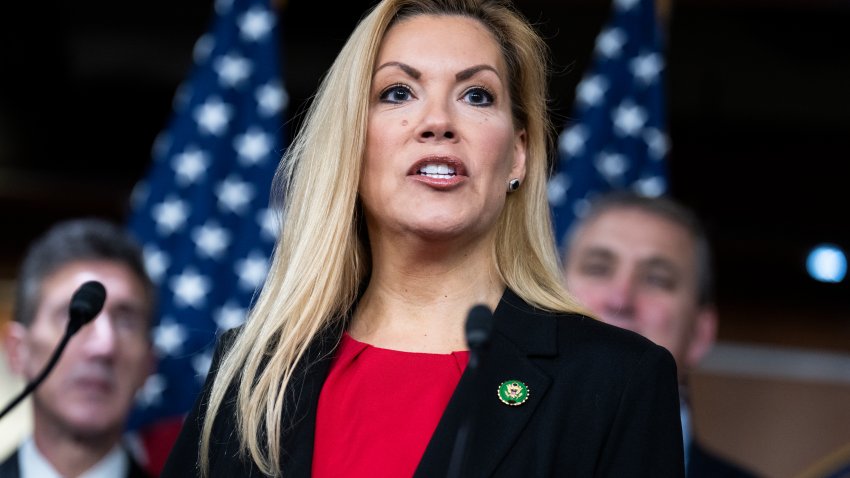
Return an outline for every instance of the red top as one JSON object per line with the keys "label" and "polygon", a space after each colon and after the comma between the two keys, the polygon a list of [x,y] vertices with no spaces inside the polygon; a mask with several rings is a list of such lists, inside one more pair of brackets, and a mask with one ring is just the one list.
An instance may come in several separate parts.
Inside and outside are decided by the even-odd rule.
{"label": "red top", "polygon": [[467,364],[469,355],[467,351],[440,354],[405,352],[380,348],[356,341],[345,333],[331,365],[329,374],[321,392],[318,404],[312,476],[318,478],[346,476],[352,478],[384,476],[399,477],[412,476]]}

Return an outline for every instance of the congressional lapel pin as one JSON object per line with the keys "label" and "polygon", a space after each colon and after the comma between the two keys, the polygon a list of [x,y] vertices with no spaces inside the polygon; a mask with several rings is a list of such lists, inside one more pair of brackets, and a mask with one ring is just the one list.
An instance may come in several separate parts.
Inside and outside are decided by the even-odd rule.
{"label": "congressional lapel pin", "polygon": [[498,390],[498,396],[500,401],[505,404],[511,406],[520,406],[528,400],[530,393],[528,386],[523,382],[516,380],[508,380],[500,384]]}

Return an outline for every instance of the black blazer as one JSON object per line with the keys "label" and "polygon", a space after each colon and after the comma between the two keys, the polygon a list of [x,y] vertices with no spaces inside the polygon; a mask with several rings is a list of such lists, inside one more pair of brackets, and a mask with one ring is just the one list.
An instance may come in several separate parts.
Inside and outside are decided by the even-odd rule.
{"label": "black blazer", "polygon": [[[0,478],[20,478],[20,472],[18,456],[18,450],[16,449],[5,461],[0,464]],[[150,478],[149,474],[141,468],[141,467],[129,453],[127,453],[130,466],[126,478]]]}
{"label": "black blazer", "polygon": [[[472,409],[477,413],[469,441],[463,477],[684,477],[684,466],[676,367],[669,351],[636,334],[581,315],[547,313],[530,306],[508,289],[494,313],[494,330],[488,355],[481,360],[477,385],[466,369],[417,468],[415,478],[445,477],[459,426]],[[325,333],[311,345],[309,365],[300,367],[297,380],[289,388],[282,425],[282,477],[310,477],[317,403],[334,348],[341,333],[341,328]],[[210,456],[211,477],[262,477],[250,459],[240,455],[234,415],[235,392],[232,387],[214,423]],[[233,335],[230,331],[219,341],[204,391],[189,415],[166,464],[162,478],[196,476],[199,438],[210,385],[223,349],[227,347]],[[506,406],[497,397],[498,384],[509,379],[526,382],[530,391],[528,402],[518,406]],[[375,464],[376,476],[381,476],[380,462]]]}

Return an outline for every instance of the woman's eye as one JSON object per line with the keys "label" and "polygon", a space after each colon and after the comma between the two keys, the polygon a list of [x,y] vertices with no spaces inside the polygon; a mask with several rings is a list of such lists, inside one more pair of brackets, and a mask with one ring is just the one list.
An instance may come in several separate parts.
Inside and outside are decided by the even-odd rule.
{"label": "woman's eye", "polygon": [[492,104],[494,99],[492,93],[481,87],[474,87],[469,89],[465,92],[463,97],[465,101],[474,106],[488,106]]}
{"label": "woman's eye", "polygon": [[412,93],[409,88],[404,85],[394,85],[382,91],[379,97],[381,101],[392,103],[399,103],[407,101],[411,99]]}

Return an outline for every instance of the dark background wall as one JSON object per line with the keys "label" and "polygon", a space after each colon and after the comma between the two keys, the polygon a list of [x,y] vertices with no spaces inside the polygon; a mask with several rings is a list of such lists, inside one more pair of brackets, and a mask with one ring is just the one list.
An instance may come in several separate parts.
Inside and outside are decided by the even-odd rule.
{"label": "dark background wall", "polygon": [[[850,136],[850,57],[846,53],[850,4],[839,1],[680,0],[673,2],[667,27],[671,194],[696,209],[706,221],[717,256],[722,339],[850,351],[850,287],[846,284],[819,284],[807,278],[804,267],[805,253],[818,242],[832,242],[850,250],[850,224],[847,212],[845,160]],[[0,219],[0,279],[12,279],[25,245],[55,220],[91,213],[123,220],[131,188],[147,169],[152,141],[168,120],[173,92],[190,68],[192,44],[207,26],[212,4],[210,0],[124,2],[47,0],[40,2],[4,2],[0,10]],[[358,18],[372,2],[360,0],[337,2],[290,0],[282,11],[285,82],[291,96],[289,132],[297,126],[297,116]],[[551,82],[553,120],[559,129],[568,123],[575,87],[589,60],[594,38],[608,14],[609,3],[602,0],[520,0],[517,4],[538,26],[551,45],[555,66]]]}

